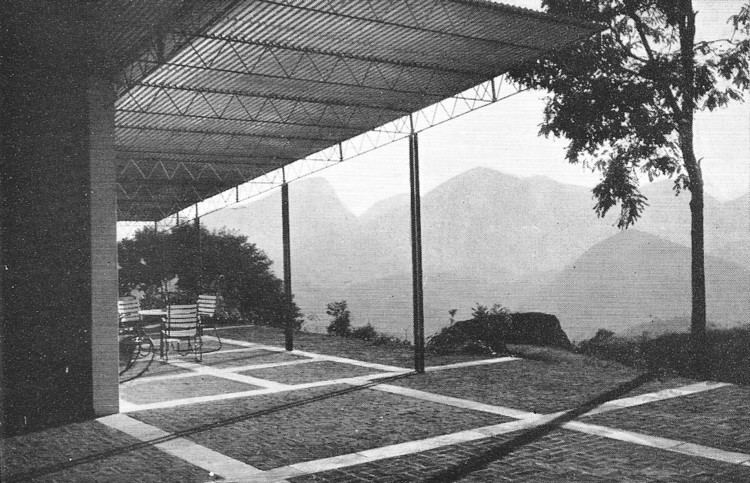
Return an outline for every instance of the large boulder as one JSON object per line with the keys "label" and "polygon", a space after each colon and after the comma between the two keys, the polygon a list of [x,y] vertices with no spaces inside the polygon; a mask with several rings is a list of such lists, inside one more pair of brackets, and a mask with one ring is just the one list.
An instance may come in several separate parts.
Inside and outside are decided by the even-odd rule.
{"label": "large boulder", "polygon": [[426,349],[440,353],[458,353],[499,354],[508,353],[505,344],[517,344],[558,347],[565,349],[572,349],[572,344],[562,329],[559,321],[554,315],[537,312],[511,313],[504,312],[499,314],[490,314],[477,318],[456,322],[445,328],[428,339]]}
{"label": "large boulder", "polygon": [[499,316],[489,316],[481,319],[472,319],[455,322],[429,338],[427,342],[427,349],[441,354],[458,353],[486,354],[487,355],[507,353],[503,338],[503,323],[505,319]]}
{"label": "large boulder", "polygon": [[510,321],[504,325],[503,336],[504,342],[508,344],[521,344],[558,347],[568,349],[572,347],[570,340],[562,329],[559,321],[555,315],[538,312],[519,312],[511,314]]}

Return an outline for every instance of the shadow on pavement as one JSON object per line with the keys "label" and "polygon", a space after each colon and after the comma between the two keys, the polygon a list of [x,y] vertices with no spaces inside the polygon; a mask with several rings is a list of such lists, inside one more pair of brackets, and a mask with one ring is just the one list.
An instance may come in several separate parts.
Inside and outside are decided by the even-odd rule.
{"label": "shadow on pavement", "polygon": [[289,409],[359,391],[381,384],[406,378],[415,375],[415,371],[377,379],[349,387],[269,408],[252,412],[179,431],[166,436],[124,446],[47,466],[24,472],[8,475],[6,482],[19,482],[41,477],[83,464],[97,462],[118,455],[141,449],[176,439],[190,436],[199,433]]}
{"label": "shadow on pavement", "polygon": [[575,409],[570,410],[547,422],[528,430],[508,441],[492,446],[485,451],[424,480],[431,483],[441,483],[460,479],[474,472],[485,468],[491,463],[496,461],[560,428],[564,424],[573,420],[580,416],[611,400],[619,398],[634,389],[656,378],[656,373],[644,373],[630,380],[585,402]]}

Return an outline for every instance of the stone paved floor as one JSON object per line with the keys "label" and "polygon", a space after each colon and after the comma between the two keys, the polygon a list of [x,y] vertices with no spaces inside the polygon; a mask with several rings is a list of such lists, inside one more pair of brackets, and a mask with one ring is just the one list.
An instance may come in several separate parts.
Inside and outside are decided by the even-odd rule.
{"label": "stone paved floor", "polygon": [[[282,333],[265,327],[222,329],[226,342],[223,351],[205,355],[201,365],[187,358],[170,357],[170,364],[156,362],[144,376],[121,384],[121,414],[2,440],[0,458],[1,481],[294,481],[687,481],[750,481],[750,388],[677,379],[641,382],[633,369],[567,354],[543,358],[482,360],[473,356],[427,357],[428,372],[418,376],[409,370],[414,357],[407,347],[375,346],[363,342],[313,334],[299,334],[294,354],[284,352]],[[613,401],[598,407],[587,404],[606,393]]]}

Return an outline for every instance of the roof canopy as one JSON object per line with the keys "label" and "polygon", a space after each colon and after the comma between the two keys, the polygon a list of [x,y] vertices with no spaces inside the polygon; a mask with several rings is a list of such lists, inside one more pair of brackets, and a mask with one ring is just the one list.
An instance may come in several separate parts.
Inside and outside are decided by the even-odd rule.
{"label": "roof canopy", "polygon": [[115,132],[118,173],[118,220],[158,220],[200,201],[334,146],[342,150],[340,143],[393,122],[496,77],[518,63],[591,35],[597,26],[479,0],[347,0],[141,1],[111,0],[98,5],[101,16],[110,20],[107,41],[119,74]]}

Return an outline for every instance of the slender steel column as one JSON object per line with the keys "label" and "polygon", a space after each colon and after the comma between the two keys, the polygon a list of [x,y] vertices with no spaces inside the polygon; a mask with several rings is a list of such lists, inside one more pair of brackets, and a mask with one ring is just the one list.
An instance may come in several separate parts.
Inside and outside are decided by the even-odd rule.
{"label": "slender steel column", "polygon": [[409,138],[410,183],[411,191],[411,233],[412,255],[413,297],[413,313],[415,360],[415,370],[419,373],[424,373],[424,332],[422,255],[421,238],[421,213],[419,179],[418,137],[412,126],[412,131]]}
{"label": "slender steel column", "polygon": [[196,203],[195,208],[195,226],[197,234],[197,255],[198,272],[197,287],[198,293],[202,292],[203,284],[202,286],[203,265],[202,242],[200,219],[198,211],[198,206]]}
{"label": "slender steel column", "polygon": [[284,276],[284,284],[285,306],[284,310],[285,318],[285,347],[287,351],[293,351],[293,323],[291,311],[292,296],[291,273],[290,238],[289,217],[289,202],[288,185],[284,176],[282,186],[282,230],[283,252]]}

